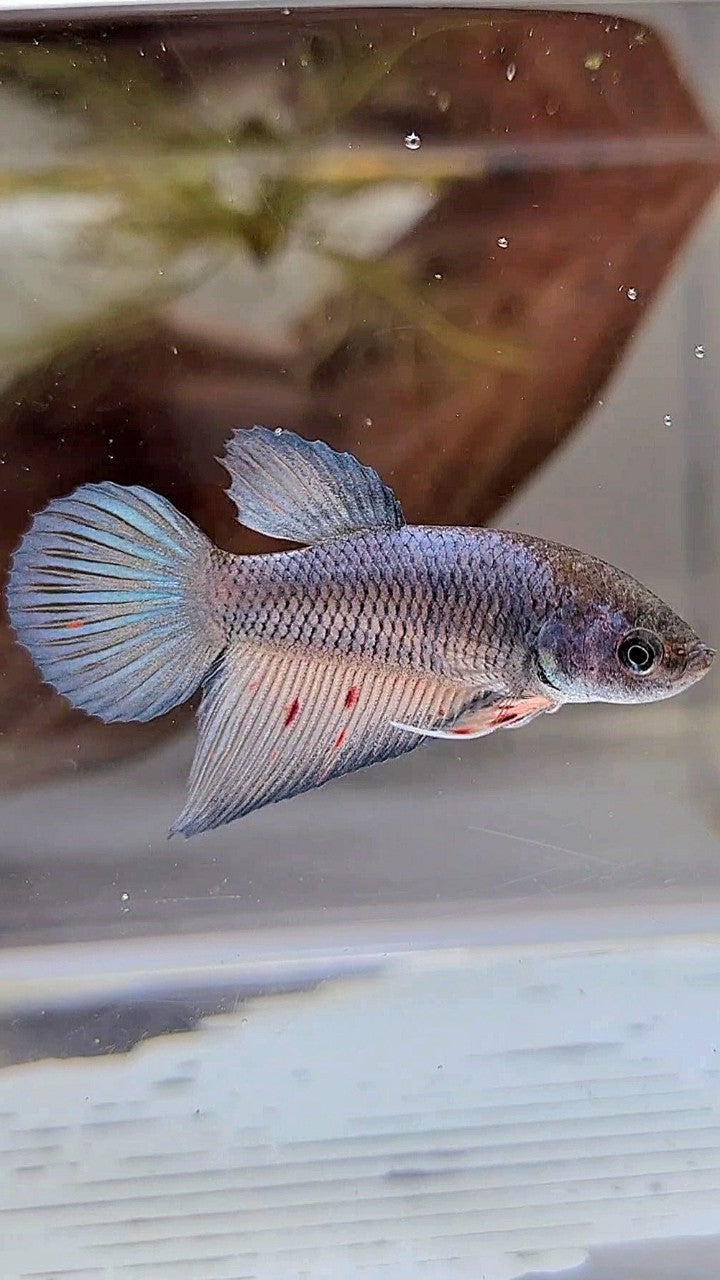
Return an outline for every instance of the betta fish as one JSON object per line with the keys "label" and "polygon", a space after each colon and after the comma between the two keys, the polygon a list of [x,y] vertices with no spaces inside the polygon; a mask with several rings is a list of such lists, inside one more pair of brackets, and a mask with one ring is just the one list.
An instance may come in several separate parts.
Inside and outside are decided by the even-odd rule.
{"label": "betta fish", "polygon": [[39,512],[15,554],[8,589],[9,620],[45,680],[77,707],[105,721],[146,721],[165,714],[202,688],[198,741],[184,807],[170,832],[195,835],[374,763],[409,752],[426,738],[467,739],[523,725],[570,702],[645,703],[679,694],[708,672],[714,653],[665,603],[625,573],[579,551],[519,533],[480,528],[406,525],[399,502],[375,471],[322,442],[309,442],[291,432],[256,428],[234,432],[223,459],[240,522],[249,528],[299,546],[270,554],[233,555],[218,548],[165,498],[142,487],[87,483]]}

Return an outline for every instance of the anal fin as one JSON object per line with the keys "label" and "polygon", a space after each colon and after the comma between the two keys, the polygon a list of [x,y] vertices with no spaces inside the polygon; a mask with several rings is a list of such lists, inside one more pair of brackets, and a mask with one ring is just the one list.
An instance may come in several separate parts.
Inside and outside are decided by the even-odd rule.
{"label": "anal fin", "polygon": [[230,645],[206,685],[199,715],[199,740],[189,780],[186,805],[170,831],[190,836],[222,825],[261,807],[321,785],[331,779],[414,749],[421,741],[395,726],[398,720],[432,726],[459,715],[474,697],[470,688],[432,678],[414,678],[394,669],[372,668],[353,661],[306,652],[243,644]]}

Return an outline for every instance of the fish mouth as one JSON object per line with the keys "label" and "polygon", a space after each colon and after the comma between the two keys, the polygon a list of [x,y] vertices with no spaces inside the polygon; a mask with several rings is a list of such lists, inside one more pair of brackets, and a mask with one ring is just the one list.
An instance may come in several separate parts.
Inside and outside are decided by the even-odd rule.
{"label": "fish mouth", "polygon": [[710,646],[700,643],[693,650],[689,658],[687,669],[698,678],[707,672],[712,665],[716,655],[716,650]]}

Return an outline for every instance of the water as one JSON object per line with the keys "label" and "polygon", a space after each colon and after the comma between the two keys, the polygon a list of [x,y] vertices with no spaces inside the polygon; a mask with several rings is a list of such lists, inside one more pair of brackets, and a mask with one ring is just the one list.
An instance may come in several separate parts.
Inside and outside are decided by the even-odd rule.
{"label": "water", "polygon": [[[151,725],[104,726],[75,713],[43,686],[4,624],[0,633],[0,1133],[5,1280],[42,1276],[154,1280],[422,1277],[509,1280],[557,1273],[578,1280],[715,1280],[720,1121],[716,1004],[719,976],[718,678],[656,707],[573,707],[515,733],[427,748],[190,842],[167,841],[195,744],[191,707]],[[0,543],[3,570],[31,514],[88,479],[140,483],[167,494],[222,546],[251,553],[265,544],[235,523],[216,458],[232,428],[262,422],[350,449],[394,484],[410,521],[504,525],[569,543],[622,565],[670,601],[718,645],[718,149],[720,8],[665,5],[628,18],[558,13],[291,11],[8,28],[0,44]]]}

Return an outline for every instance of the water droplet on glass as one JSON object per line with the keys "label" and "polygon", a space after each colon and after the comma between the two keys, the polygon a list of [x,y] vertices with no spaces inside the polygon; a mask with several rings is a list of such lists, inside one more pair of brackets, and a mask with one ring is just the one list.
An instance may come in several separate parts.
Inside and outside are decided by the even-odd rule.
{"label": "water droplet on glass", "polygon": [[369,428],[373,425],[373,421],[371,417],[366,417],[365,420],[365,426]]}
{"label": "water droplet on glass", "polygon": [[278,427],[274,429],[274,434],[277,436],[281,436],[283,433],[283,429],[284,428]]}
{"label": "water droplet on glass", "polygon": [[705,349],[703,345],[699,344],[694,347],[694,354],[697,359],[703,359],[705,355]]}
{"label": "water droplet on glass", "polygon": [[671,415],[668,413],[666,413],[663,418],[663,423],[666,428],[670,428],[673,424]]}
{"label": "water droplet on glass", "polygon": [[604,54],[601,52],[590,52],[585,58],[584,65],[587,70],[594,72],[599,70],[604,60]]}
{"label": "water droplet on glass", "polygon": [[411,150],[417,150],[421,145],[421,139],[419,135],[413,131],[406,135],[404,139],[404,143],[407,148]]}
{"label": "water droplet on glass", "polygon": [[509,82],[513,81],[517,73],[517,68],[516,63],[512,62],[507,65],[506,71],[506,77]]}
{"label": "water droplet on glass", "polygon": [[497,245],[502,249],[507,249],[509,245],[508,239],[504,236],[500,236],[497,240]]}
{"label": "water droplet on glass", "polygon": [[633,301],[637,300],[638,294],[638,290],[634,287],[629,287],[626,292],[627,296],[629,300]]}

